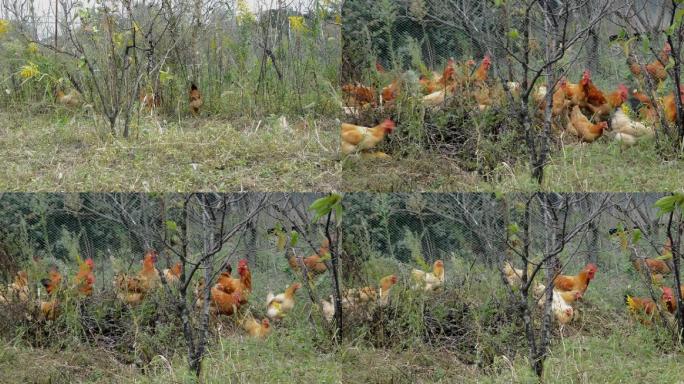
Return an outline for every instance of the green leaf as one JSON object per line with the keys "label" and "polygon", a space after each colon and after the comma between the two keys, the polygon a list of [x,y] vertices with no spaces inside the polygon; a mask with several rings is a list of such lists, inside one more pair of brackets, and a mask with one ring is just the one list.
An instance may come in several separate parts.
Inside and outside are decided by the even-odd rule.
{"label": "green leaf", "polygon": [[513,40],[515,40],[519,38],[519,32],[517,29],[513,28],[508,33],[508,37]]}
{"label": "green leaf", "polygon": [[642,235],[641,231],[638,229],[634,229],[632,237],[632,243],[635,244],[641,239]]}
{"label": "green leaf", "polygon": [[327,215],[334,211],[338,220],[341,216],[343,211],[341,206],[342,196],[338,194],[333,193],[325,197],[318,199],[311,204],[309,210],[315,211],[315,216],[313,222],[317,221],[322,217]]}
{"label": "green leaf", "polygon": [[642,38],[642,48],[644,52],[648,52],[649,51],[650,43],[648,36],[644,35]]}
{"label": "green leaf", "polygon": [[508,225],[508,231],[510,235],[513,235],[518,233],[519,232],[519,228],[517,224],[518,223],[512,223]]}
{"label": "green leaf", "polygon": [[292,247],[296,246],[296,243],[297,245],[299,235],[298,232],[294,231],[292,231],[290,235],[290,243]]}
{"label": "green leaf", "polygon": [[175,221],[171,220],[167,220],[165,223],[167,230],[174,232],[177,231],[177,224]]}

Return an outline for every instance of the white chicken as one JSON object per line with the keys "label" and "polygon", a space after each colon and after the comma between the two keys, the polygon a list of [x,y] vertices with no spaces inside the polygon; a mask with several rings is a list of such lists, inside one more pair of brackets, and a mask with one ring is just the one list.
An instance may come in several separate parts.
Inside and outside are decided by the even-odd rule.
{"label": "white chicken", "polygon": [[267,317],[271,319],[282,319],[290,311],[294,308],[295,302],[294,296],[297,290],[301,288],[301,283],[294,283],[287,287],[284,292],[277,295],[274,295],[271,291],[267,295],[266,301],[267,307]]}
{"label": "white chicken", "polygon": [[427,272],[417,269],[413,269],[411,272],[411,278],[413,282],[412,289],[416,290],[433,291],[443,286],[445,277],[443,260],[438,260],[434,262],[432,272]]}
{"label": "white chicken", "polygon": [[653,137],[655,133],[654,129],[632,119],[628,116],[619,108],[614,114],[611,123],[612,131],[615,133],[614,140],[628,146],[634,145],[641,138]]}

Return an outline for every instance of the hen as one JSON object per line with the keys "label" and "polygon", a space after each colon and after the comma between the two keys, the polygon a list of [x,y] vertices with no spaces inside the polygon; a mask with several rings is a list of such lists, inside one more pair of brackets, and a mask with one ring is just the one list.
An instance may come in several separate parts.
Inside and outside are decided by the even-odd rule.
{"label": "hen", "polygon": [[341,124],[341,152],[346,155],[348,155],[355,152],[373,148],[384,139],[385,135],[392,133],[395,128],[395,123],[391,120],[387,119],[378,125],[372,128],[344,123]]}
{"label": "hen", "polygon": [[655,130],[651,127],[646,126],[642,123],[633,120],[629,117],[620,109],[618,109],[613,116],[611,120],[611,126],[612,130],[615,134],[615,140],[627,145],[632,145],[636,143],[638,139],[643,138],[651,137],[655,135]]}
{"label": "hen", "polygon": [[48,296],[48,300],[40,300],[39,305],[41,313],[43,319],[48,320],[55,320],[59,315],[59,301],[55,296],[61,285],[62,277],[56,267],[53,267],[49,273],[49,277],[41,280],[41,283],[46,290]]}
{"label": "hen", "polygon": [[250,336],[258,338],[266,338],[269,334],[271,330],[270,325],[269,319],[267,318],[262,319],[260,322],[250,315],[242,318],[240,324]]}
{"label": "hen", "polygon": [[[653,319],[657,314],[656,310],[657,308],[656,304],[651,298],[639,297],[633,297],[629,295],[625,295],[625,302],[630,312],[643,324],[650,325]],[[663,292],[660,298],[661,303],[667,308],[668,302],[673,302],[672,290],[666,287]]]}
{"label": "hen", "polygon": [[572,110],[569,122],[570,122],[580,140],[586,142],[591,143],[600,137],[605,129],[607,129],[608,125],[605,121],[594,124],[582,113],[579,106],[575,105]]}
{"label": "hen", "polygon": [[198,88],[195,83],[191,83],[189,94],[189,102],[190,110],[193,116],[198,116],[200,108],[203,104],[203,99],[201,94]]}
{"label": "hen", "polygon": [[442,260],[436,260],[433,265],[432,272],[427,272],[417,269],[413,269],[411,272],[411,278],[413,282],[412,289],[416,290],[433,291],[443,286],[445,278],[445,274],[444,265]]}
{"label": "hen", "polygon": [[95,277],[93,273],[94,267],[94,262],[92,258],[87,258],[83,263],[79,265],[79,269],[77,273],[74,278],[74,283],[76,288],[79,293],[85,296],[91,296],[93,291],[93,286],[95,281]]}
{"label": "hen", "polygon": [[586,291],[591,280],[594,278],[597,271],[597,267],[594,263],[589,263],[582,269],[578,275],[570,276],[572,275],[558,275],[554,280],[554,289],[561,291],[580,291],[583,295]]}
{"label": "hen", "polygon": [[163,270],[163,274],[167,283],[168,284],[173,285],[179,282],[182,269],[182,263],[178,262],[171,267],[172,268],[167,268]]}
{"label": "hen", "polygon": [[301,283],[294,283],[286,288],[283,294],[274,295],[271,291],[267,295],[266,301],[267,307],[267,316],[271,319],[281,319],[290,311],[294,308],[295,302],[294,296],[297,290],[301,288]]}
{"label": "hen", "polygon": [[[315,275],[323,273],[328,269],[323,259],[329,257],[329,241],[325,239],[321,242],[321,246],[316,254],[303,258],[302,261],[305,266],[308,273]],[[288,249],[286,256],[289,264],[293,271],[299,271],[300,267],[297,257],[291,249]]]}
{"label": "hen", "polygon": [[149,249],[144,256],[142,270],[136,276],[131,277],[121,274],[116,276],[114,284],[118,288],[119,292],[117,296],[121,300],[129,304],[138,304],[143,300],[144,296],[153,290],[157,287],[160,279],[155,266],[158,254],[155,249]]}
{"label": "hen", "polygon": [[73,89],[66,94],[61,90],[57,90],[55,94],[56,99],[58,103],[69,108],[76,108],[80,106],[82,102],[81,95],[77,90]]}

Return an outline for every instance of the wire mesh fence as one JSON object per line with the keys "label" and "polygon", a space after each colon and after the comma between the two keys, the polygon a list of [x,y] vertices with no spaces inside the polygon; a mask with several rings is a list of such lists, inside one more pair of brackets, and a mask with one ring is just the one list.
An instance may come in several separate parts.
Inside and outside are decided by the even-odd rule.
{"label": "wire mesh fence", "polygon": [[[665,242],[664,222],[652,205],[662,194],[556,194],[544,195],[554,217],[545,218],[543,205],[534,202],[538,198],[530,195],[510,195],[502,199],[493,194],[388,194],[384,195],[356,194],[346,196],[348,209],[345,226],[345,250],[351,259],[358,257],[362,259],[384,258],[414,265],[421,265],[423,259],[428,265],[439,259],[467,264],[478,263],[494,268],[504,258],[520,265],[525,222],[529,227],[529,245],[531,257],[538,262],[548,253],[550,239],[562,245],[561,262],[572,272],[589,262],[598,263],[601,268],[622,273],[633,248],[640,257],[658,255]],[[640,240],[634,240],[631,230],[638,226],[644,235]],[[529,200],[534,200],[529,211],[524,210]]]}
{"label": "wire mesh fence", "polygon": [[[506,36],[517,36],[520,32],[513,24],[517,19],[517,5],[496,5],[492,2],[464,0],[409,0],[368,2],[353,0],[343,3],[343,82],[365,80],[364,70],[373,70],[376,62],[384,68],[410,69],[424,74],[426,70],[441,71],[450,57],[461,63],[469,59],[480,60],[489,52],[494,62],[503,69],[513,63],[512,80],[520,81],[515,72],[519,69],[504,48],[493,43],[497,40],[506,41]],[[591,27],[580,41],[568,49],[564,59],[558,63],[562,66],[567,66],[572,62],[567,75],[574,82],[585,68],[591,70],[595,82],[601,86],[614,87],[620,82],[632,81],[625,61],[626,53],[624,44],[620,44],[621,20],[617,14],[612,14]],[[570,21],[569,30],[585,29],[596,5],[590,0],[577,6]],[[542,22],[531,25],[531,55],[543,55],[545,30]],[[657,11],[658,5],[647,1],[642,5],[644,14]],[[619,8],[619,4],[615,4],[614,10]]]}

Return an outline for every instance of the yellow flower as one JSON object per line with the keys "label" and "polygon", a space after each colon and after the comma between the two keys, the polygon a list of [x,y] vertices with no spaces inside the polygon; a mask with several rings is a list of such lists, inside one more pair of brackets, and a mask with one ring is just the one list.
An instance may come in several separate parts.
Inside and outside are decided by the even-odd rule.
{"label": "yellow flower", "polygon": [[38,45],[34,42],[32,42],[28,44],[26,50],[29,54],[34,54],[38,53]]}
{"label": "yellow flower", "polygon": [[289,16],[289,19],[290,27],[294,30],[299,33],[303,33],[307,31],[307,28],[304,23],[304,17],[302,16]]}
{"label": "yellow flower", "polygon": [[29,63],[23,66],[22,67],[20,71],[20,76],[25,79],[29,79],[34,77],[40,74],[40,70],[39,70],[37,65],[31,62],[29,62]]}
{"label": "yellow flower", "polygon": [[10,24],[8,20],[0,19],[0,37],[9,31]]}

